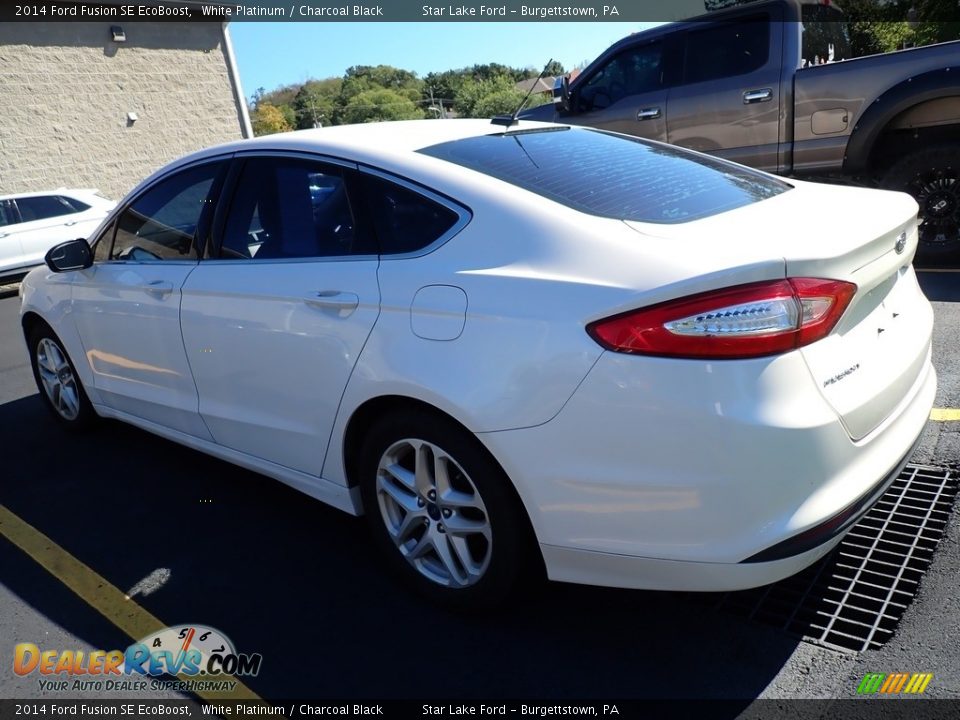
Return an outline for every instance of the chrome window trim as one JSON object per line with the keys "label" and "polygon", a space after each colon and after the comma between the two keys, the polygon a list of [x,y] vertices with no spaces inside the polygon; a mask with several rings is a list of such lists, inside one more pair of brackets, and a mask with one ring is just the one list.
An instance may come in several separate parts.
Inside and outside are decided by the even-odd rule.
{"label": "chrome window trim", "polygon": [[323,162],[340,167],[355,170],[359,169],[357,163],[321,153],[299,150],[244,149],[234,152],[233,157],[238,160],[263,157],[285,157],[316,162]]}
{"label": "chrome window trim", "polygon": [[285,258],[263,258],[258,261],[256,257],[246,258],[205,258],[201,261],[204,266],[211,265],[229,265],[235,267],[240,263],[255,263],[259,265],[280,264],[292,264],[363,261],[378,260],[380,256],[372,254],[364,255],[320,256]]}
{"label": "chrome window trim", "polygon": [[108,264],[112,266],[119,265],[142,266],[171,265],[197,265],[200,259],[184,260],[167,260],[145,261],[121,260],[111,259],[94,263],[101,266]]}

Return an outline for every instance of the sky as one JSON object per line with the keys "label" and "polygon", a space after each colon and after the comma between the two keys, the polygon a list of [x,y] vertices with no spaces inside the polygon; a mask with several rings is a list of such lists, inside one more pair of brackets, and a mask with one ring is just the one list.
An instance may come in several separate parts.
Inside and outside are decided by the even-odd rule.
{"label": "sky", "polygon": [[494,62],[515,67],[540,69],[552,58],[562,63],[568,70],[593,59],[615,41],[633,32],[650,27],[655,23],[550,22],[532,23],[428,22],[421,23],[333,22],[244,22],[230,22],[229,27],[244,94],[248,98],[261,86],[268,91],[280,86],[342,75],[349,66],[386,64],[415,72],[421,77],[429,73]]}

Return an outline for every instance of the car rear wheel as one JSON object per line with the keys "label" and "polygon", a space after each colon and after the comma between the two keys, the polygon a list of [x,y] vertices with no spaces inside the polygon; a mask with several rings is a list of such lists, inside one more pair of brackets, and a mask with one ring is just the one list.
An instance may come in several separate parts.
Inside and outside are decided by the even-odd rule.
{"label": "car rear wheel", "polygon": [[919,203],[919,243],[917,258],[922,261],[933,261],[951,259],[960,259],[960,144],[953,143],[924,149],[906,156],[895,163],[885,175],[882,183],[885,188],[909,193]]}
{"label": "car rear wheel", "polygon": [[527,519],[506,475],[475,438],[452,423],[428,413],[417,412],[385,417],[370,431],[361,455],[361,489],[366,515],[376,543],[391,569],[406,583],[440,603],[461,607],[494,606],[503,600],[522,578],[531,576],[530,542]]}
{"label": "car rear wheel", "polygon": [[96,416],[83,388],[74,367],[61,342],[49,327],[44,326],[36,329],[30,336],[29,344],[33,373],[40,395],[57,420],[66,427],[77,429],[85,428],[93,422]]}

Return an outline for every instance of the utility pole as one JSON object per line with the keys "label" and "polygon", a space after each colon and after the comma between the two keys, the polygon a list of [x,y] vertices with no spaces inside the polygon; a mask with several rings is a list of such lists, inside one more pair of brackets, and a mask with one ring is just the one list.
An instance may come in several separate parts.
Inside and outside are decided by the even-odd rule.
{"label": "utility pole", "polygon": [[438,107],[434,98],[434,94],[433,87],[431,86],[427,89],[429,89],[430,97],[430,101],[429,110],[437,112],[440,119],[445,117],[442,98],[440,101],[439,107]]}

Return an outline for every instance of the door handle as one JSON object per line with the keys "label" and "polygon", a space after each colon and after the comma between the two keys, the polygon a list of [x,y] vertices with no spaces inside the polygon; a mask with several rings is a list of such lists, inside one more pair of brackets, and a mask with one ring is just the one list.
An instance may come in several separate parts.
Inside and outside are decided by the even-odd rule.
{"label": "door handle", "polygon": [[639,121],[659,118],[661,115],[661,109],[657,106],[652,108],[645,108],[638,111],[636,119]]}
{"label": "door handle", "polygon": [[147,294],[161,299],[172,293],[173,289],[172,283],[158,280],[159,281],[153,281],[140,287]]}
{"label": "door handle", "polygon": [[773,96],[772,89],[770,88],[766,88],[762,89],[752,90],[743,92],[743,100],[744,104],[751,104],[761,102],[766,102],[771,100]]}
{"label": "door handle", "polygon": [[78,222],[76,221],[68,221],[63,224],[66,226],[72,226],[76,224]]}
{"label": "door handle", "polygon": [[356,294],[340,291],[331,290],[318,292],[313,296],[304,298],[304,301],[308,306],[320,309],[329,309],[338,311],[344,317],[352,313],[359,306],[359,298]]}
{"label": "door handle", "polygon": [[4,238],[8,236],[10,234],[5,232],[4,233],[0,233],[0,238]]}

